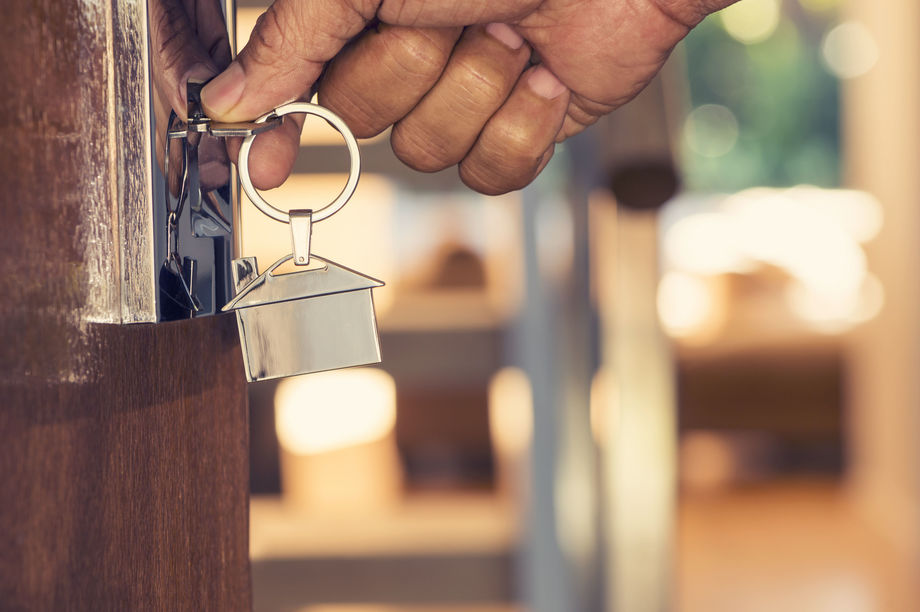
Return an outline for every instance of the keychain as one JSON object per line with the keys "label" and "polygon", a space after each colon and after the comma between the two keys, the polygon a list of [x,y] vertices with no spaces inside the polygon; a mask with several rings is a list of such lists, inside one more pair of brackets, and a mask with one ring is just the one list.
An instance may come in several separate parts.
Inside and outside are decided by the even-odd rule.
{"label": "keychain", "polygon": [[[383,286],[382,282],[311,253],[312,225],[328,218],[340,210],[354,194],[360,174],[360,160],[357,141],[343,120],[324,107],[304,102],[286,104],[250,123],[226,124],[212,121],[204,112],[200,102],[201,83],[188,82],[188,122],[183,124],[171,116],[167,132],[167,144],[175,139],[185,139],[181,184],[176,207],[171,207],[168,183],[166,189],[167,235],[167,257],[161,271],[160,286],[170,307],[189,317],[200,309],[195,294],[195,259],[179,256],[177,224],[186,200],[191,202],[192,213],[207,221],[208,212],[201,202],[197,173],[197,148],[200,135],[206,133],[216,137],[243,137],[238,163],[241,186],[249,198],[260,211],[276,221],[289,224],[293,252],[277,261],[260,274],[255,256],[232,260],[230,274],[237,295],[220,310],[236,312],[247,380],[255,381],[380,362],[380,352],[372,292],[372,288]],[[303,113],[320,117],[343,135],[350,157],[350,169],[345,187],[331,203],[317,210],[299,209],[287,212],[270,205],[253,186],[249,172],[249,155],[255,136],[281,125],[284,114]],[[281,265],[292,260],[296,268],[306,268],[315,258],[320,266],[288,273],[276,273]],[[168,178],[169,148],[168,144],[164,164]],[[200,225],[192,216],[192,233]]]}
{"label": "keychain", "polygon": [[[234,259],[231,272],[238,294],[221,310],[236,311],[247,379],[253,381],[380,362],[380,354],[372,289],[384,285],[380,281],[310,253],[312,226],[338,212],[349,200],[356,188],[360,172],[360,161],[357,141],[343,120],[326,108],[305,102],[294,102],[280,107],[258,119],[256,124],[272,121],[291,113],[305,113],[323,118],[344,137],[350,157],[350,171],[345,187],[331,203],[317,210],[302,209],[285,212],[269,204],[256,190],[251,181],[248,164],[251,147],[258,131],[244,138],[238,164],[241,184],[248,197],[259,210],[274,220],[290,224],[292,253],[279,259],[260,275],[255,257]],[[274,273],[280,265],[292,260],[295,266],[306,267],[313,259],[320,260],[320,267],[283,274]]]}

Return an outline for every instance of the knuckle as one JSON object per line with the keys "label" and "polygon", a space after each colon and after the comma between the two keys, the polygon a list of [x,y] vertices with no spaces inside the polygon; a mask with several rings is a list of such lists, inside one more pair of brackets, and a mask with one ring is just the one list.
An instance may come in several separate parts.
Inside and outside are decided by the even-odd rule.
{"label": "knuckle", "polygon": [[492,107],[504,101],[510,90],[511,84],[502,68],[490,62],[477,61],[471,58],[459,58],[454,60],[449,75],[450,80],[467,99],[466,103],[479,107],[483,106]]}
{"label": "knuckle", "polygon": [[501,157],[516,166],[520,166],[530,160],[538,160],[546,147],[544,127],[537,122],[509,121],[492,121],[490,137],[485,143],[490,149],[503,152]]}
{"label": "knuckle", "polygon": [[423,9],[425,2],[412,2],[405,0],[382,0],[377,11],[378,16],[383,20],[390,23],[397,23],[412,24],[417,21]]}
{"label": "knuckle", "polygon": [[332,84],[321,85],[318,93],[319,97],[319,103],[336,113],[345,121],[356,137],[361,138],[369,138],[377,135],[388,127],[386,122],[377,111],[362,98],[356,95],[351,91]]}
{"label": "knuckle", "polygon": [[712,4],[712,0],[693,0],[689,2],[685,0],[646,0],[660,13],[670,21],[689,30],[697,25],[708,13],[713,11],[707,9],[707,4]]}
{"label": "knuckle", "polygon": [[285,22],[281,17],[274,3],[258,18],[250,38],[257,44],[251,47],[251,58],[254,62],[262,64],[274,64],[278,58],[294,52],[296,48],[290,39]]}
{"label": "knuckle", "polygon": [[418,28],[396,27],[388,27],[383,32],[385,56],[393,63],[403,77],[413,75],[433,80],[439,76],[448,59],[448,51],[429,36],[426,31]]}
{"label": "knuckle", "polygon": [[548,146],[551,142],[545,142],[547,135],[543,128],[531,126],[525,122],[513,121],[493,121],[470,155],[460,163],[461,180],[473,189],[489,195],[497,195],[522,188],[528,184],[541,164]]}
{"label": "knuckle", "polygon": [[381,0],[344,0],[344,5],[367,21],[373,18],[376,13],[381,2]]}
{"label": "knuckle", "polygon": [[397,158],[409,167],[422,172],[437,172],[453,165],[458,162],[438,139],[432,138],[424,131],[400,121],[392,130],[390,140],[392,149]]}

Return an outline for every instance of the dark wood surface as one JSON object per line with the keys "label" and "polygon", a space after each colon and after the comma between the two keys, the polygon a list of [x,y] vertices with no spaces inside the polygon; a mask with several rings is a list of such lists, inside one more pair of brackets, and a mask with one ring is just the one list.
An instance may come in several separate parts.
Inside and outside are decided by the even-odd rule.
{"label": "dark wood surface", "polygon": [[0,575],[0,610],[248,610],[251,602],[248,548],[247,410],[242,366],[234,319],[221,317],[168,324],[124,326],[98,323],[117,299],[119,287],[107,281],[117,269],[119,239],[113,217],[118,195],[112,135],[118,120],[110,95],[111,6],[102,2],[60,3],[47,1],[6,3],[0,25],[0,232]]}

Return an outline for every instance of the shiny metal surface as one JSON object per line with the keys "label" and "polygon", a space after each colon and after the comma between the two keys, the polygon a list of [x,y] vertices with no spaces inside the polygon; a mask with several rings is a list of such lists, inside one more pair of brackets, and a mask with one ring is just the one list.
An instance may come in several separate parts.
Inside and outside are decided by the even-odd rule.
{"label": "shiny metal surface", "polygon": [[[321,268],[286,274],[274,274],[275,270],[283,264],[291,260],[292,256],[288,255],[280,259],[243,288],[236,297],[225,305],[222,310],[226,311],[263,305],[278,302],[296,300],[330,294],[354,291],[384,286],[383,282],[316,255],[312,256],[326,264]],[[244,261],[254,261],[253,257]]]}
{"label": "shiny metal surface", "polygon": [[295,265],[301,266],[310,264],[310,251],[312,228],[312,210],[290,210],[290,227],[292,239],[292,254]]}
{"label": "shiny metal surface", "polygon": [[[291,260],[293,256],[286,256],[276,262],[263,273],[248,283],[224,309],[236,311],[247,379],[254,381],[380,362],[380,352],[371,288],[382,286],[382,282],[316,256],[326,264],[323,268],[284,274],[274,274],[278,267]],[[253,258],[234,261],[234,276],[242,281],[249,276],[255,262]]]}
{"label": "shiny metal surface", "polygon": [[256,135],[273,129],[282,123],[282,117],[271,117],[264,123],[249,122],[235,123],[231,123],[211,122],[209,129],[210,134],[216,137],[247,137]]}
{"label": "shiny metal surface", "polygon": [[[357,141],[345,122],[329,109],[306,102],[294,102],[282,106],[256,120],[257,123],[263,123],[275,116],[282,116],[293,113],[304,113],[317,116],[327,121],[331,126],[342,134],[350,156],[349,177],[343,189],[333,201],[324,207],[314,210],[312,218],[313,223],[324,220],[341,209],[353,194],[357,186],[360,173],[360,156]],[[240,179],[244,192],[259,210],[276,221],[287,223],[290,219],[289,213],[275,207],[266,201],[255,188],[250,178],[248,165],[250,152],[256,133],[244,139],[240,150],[238,164]]]}
{"label": "shiny metal surface", "polygon": [[257,277],[257,262],[255,257],[236,258],[232,263],[231,272],[235,290],[238,293]]}
{"label": "shiny metal surface", "polygon": [[[256,135],[271,130],[281,124],[283,118],[278,116],[270,116],[264,123],[248,122],[232,123],[214,122],[208,119],[207,123],[199,123],[192,132],[208,133],[212,136],[220,138],[233,137],[246,137]],[[190,130],[187,124],[180,122],[176,126],[170,128],[167,135],[169,139],[187,138]]]}
{"label": "shiny metal surface", "polygon": [[[132,3],[116,9],[116,93],[112,113],[115,128],[116,163],[119,169],[120,224],[114,242],[121,245],[121,309],[102,320],[148,322],[209,315],[224,310],[236,310],[249,381],[377,362],[381,359],[371,290],[383,283],[322,258],[323,267],[279,275],[276,268],[290,259],[302,266],[310,261],[312,223],[332,216],[351,198],[359,180],[360,160],[357,142],[345,123],[328,109],[305,103],[291,103],[253,122],[229,124],[210,121],[200,103],[201,82],[187,82],[187,108],[173,109],[169,79],[162,71],[169,64],[161,55],[161,44],[171,24],[149,20],[160,4]],[[296,112],[320,116],[343,135],[351,160],[347,183],[333,202],[313,212],[307,206],[290,214],[271,207],[253,188],[248,171],[248,155],[255,136],[281,125],[284,115]],[[240,257],[240,204],[237,175],[221,138],[245,138],[238,171],[243,185],[254,204],[271,217],[291,224],[293,253],[259,274],[255,258]],[[235,49],[233,1],[222,2],[227,36],[231,52]],[[179,121],[176,111],[189,117],[186,122]],[[190,25],[196,27],[196,15],[189,14]]]}
{"label": "shiny metal surface", "polygon": [[[127,123],[139,116],[144,117],[143,164],[134,164],[127,175],[142,176],[149,185],[144,198],[127,192],[121,204],[129,225],[118,239],[122,245],[121,265],[128,280],[122,287],[122,301],[126,304],[124,322],[157,322],[192,316],[216,314],[234,293],[230,271],[236,237],[232,220],[237,210],[238,193],[235,174],[222,141],[210,132],[212,126],[200,104],[201,81],[187,84],[186,106],[177,108],[169,94],[174,86],[168,73],[170,61],[162,41],[174,39],[173,28],[187,26],[200,36],[219,42],[208,49],[219,68],[230,61],[234,44],[234,5],[232,0],[218,2],[225,19],[200,20],[201,14],[185,13],[186,25],[155,18],[165,10],[159,0],[149,2],[120,4],[118,11],[135,11],[143,21],[143,56],[136,61],[131,56],[114,57],[114,70],[132,74],[142,108],[116,100],[115,118]],[[116,41],[130,32],[116,32]],[[189,117],[188,125],[174,115]],[[220,39],[230,44],[222,48]],[[143,74],[142,83],[135,79]]]}
{"label": "shiny metal surface", "polygon": [[249,382],[354,366],[377,363],[381,361],[372,294],[368,290],[326,295],[304,300],[273,303],[253,308],[246,308],[237,312],[247,378]]}

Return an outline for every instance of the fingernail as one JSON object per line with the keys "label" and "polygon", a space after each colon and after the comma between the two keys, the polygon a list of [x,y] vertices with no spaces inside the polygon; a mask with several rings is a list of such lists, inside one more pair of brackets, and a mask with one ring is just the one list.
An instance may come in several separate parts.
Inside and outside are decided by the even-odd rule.
{"label": "fingernail", "polygon": [[516,31],[506,24],[502,23],[491,23],[485,26],[486,32],[504,44],[512,49],[519,49],[522,45],[524,40]]}
{"label": "fingernail", "polygon": [[225,114],[233,108],[239,101],[245,87],[245,75],[243,69],[237,62],[232,62],[229,67],[206,85],[202,91],[202,102],[210,114],[218,116]]}
{"label": "fingernail", "polygon": [[548,69],[543,66],[537,66],[531,73],[528,78],[528,84],[534,93],[541,97],[548,99],[553,99],[559,96],[566,90],[566,86],[557,79]]}
{"label": "fingernail", "polygon": [[[217,72],[214,68],[204,64],[194,64],[185,74],[178,83],[179,91],[179,99],[183,101],[187,101],[187,83],[191,81],[200,83],[209,80]],[[185,105],[181,106],[183,118],[184,118]]]}

